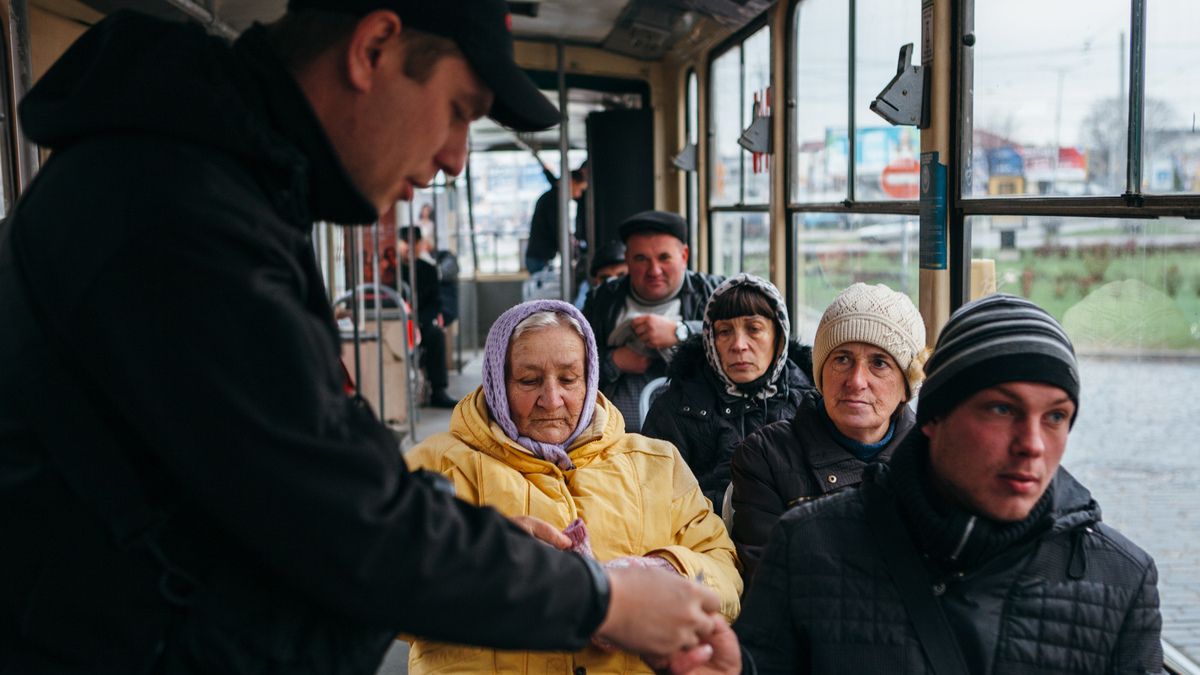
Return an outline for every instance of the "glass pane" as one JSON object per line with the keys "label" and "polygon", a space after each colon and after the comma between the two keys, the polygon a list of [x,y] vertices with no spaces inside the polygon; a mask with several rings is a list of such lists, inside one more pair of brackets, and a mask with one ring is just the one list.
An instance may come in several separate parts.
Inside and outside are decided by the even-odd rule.
{"label": "glass pane", "polygon": [[[689,226],[689,243],[694,256],[697,249],[697,235],[699,224],[698,171],[690,171],[685,174],[686,188],[686,215]],[[687,85],[686,137],[689,144],[698,144],[699,133],[698,86],[698,77],[694,70],[688,74]],[[695,261],[692,259],[690,267],[695,269]]]}
{"label": "glass pane", "polygon": [[743,271],[766,278],[769,276],[770,235],[768,223],[768,214],[763,212],[718,212],[712,214],[712,260],[714,273],[729,276]]}
{"label": "glass pane", "polygon": [[1118,194],[1124,191],[1127,103],[1125,97],[1130,0],[1093,0],[1087,3],[1010,0],[1007,2],[976,2],[973,168],[970,184],[964,183],[964,193],[971,196],[1002,195],[1071,195]]}
{"label": "glass pane", "polygon": [[737,203],[740,197],[741,163],[742,150],[736,142],[742,130],[740,97],[729,92],[740,92],[740,67],[741,47],[737,45],[714,60],[711,72],[710,93],[711,127],[712,133],[709,205],[729,205]]}
{"label": "glass pane", "polygon": [[848,54],[846,47],[849,18],[848,3],[843,0],[806,0],[797,5],[795,12],[795,49],[792,88],[788,98],[797,101],[791,121],[791,201],[796,202],[840,202],[846,198],[848,144],[846,138],[849,79]]}
{"label": "glass pane", "polygon": [[856,199],[860,201],[891,200],[914,200],[918,198],[918,184],[920,141],[918,128],[910,126],[893,126],[868,108],[873,99],[894,76],[900,47],[908,42],[914,45],[913,62],[920,63],[921,0],[859,0],[856,7],[856,47],[855,136]]}
{"label": "glass pane", "polygon": [[1195,37],[1196,29],[1200,24],[1200,5],[1194,0],[1156,0],[1147,7],[1147,62],[1143,181],[1143,191],[1156,193],[1200,192],[1200,129],[1197,117],[1200,112],[1200,44]]}
{"label": "glass pane", "polygon": [[[528,151],[478,151],[471,154],[477,261],[477,270],[482,274],[518,272],[522,267],[533,209],[539,197],[550,188],[542,168]],[[560,165],[558,150],[543,150],[539,156],[556,175]],[[568,158],[570,167],[578,167],[586,158],[586,150],[571,149]],[[573,218],[576,205],[573,200],[570,205]]]}
{"label": "glass pane", "polygon": [[801,261],[801,278],[797,281],[801,307],[798,312],[799,338],[806,344],[811,344],[820,318],[827,306],[841,290],[856,282],[885,284],[895,290],[907,293],[917,304],[918,282],[919,225],[917,216],[877,214],[812,213],[794,213],[793,218],[798,244],[797,261]]}
{"label": "glass pane", "polygon": [[[768,97],[768,89],[770,85],[770,36],[768,27],[763,27],[743,42],[744,58],[744,85],[742,103],[744,114],[743,129],[749,127],[753,120],[753,109],[757,98],[760,108]],[[764,205],[769,202],[770,182],[767,155],[760,156],[758,162],[754,162],[752,154],[743,150],[746,176],[744,203]]]}
{"label": "glass pane", "polygon": [[1195,503],[1195,487],[1200,478],[1200,458],[1191,439],[1200,438],[1200,417],[1196,413],[1200,379],[1200,223],[1176,219],[1150,220],[973,217],[968,220],[976,256],[994,259],[998,289],[1031,298],[1062,321],[1079,354],[1082,388],[1079,418],[1072,431],[1064,465],[1090,489],[1102,507],[1105,521],[1123,531],[1154,556],[1159,569],[1164,639],[1200,658],[1200,639],[1190,618],[1200,604],[1200,586],[1195,561],[1200,558],[1200,510],[1183,506]]}

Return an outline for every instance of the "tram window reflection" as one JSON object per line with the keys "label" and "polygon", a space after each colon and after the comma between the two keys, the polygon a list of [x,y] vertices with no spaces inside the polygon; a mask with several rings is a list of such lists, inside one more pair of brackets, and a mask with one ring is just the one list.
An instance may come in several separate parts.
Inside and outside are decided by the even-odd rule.
{"label": "tram window reflection", "polygon": [[1149,4],[1146,18],[1147,24],[1146,118],[1147,132],[1144,144],[1143,190],[1152,193],[1200,193],[1200,43],[1195,40],[1195,28],[1200,25],[1200,5],[1194,0],[1157,0]]}
{"label": "tram window reflection", "polygon": [[792,93],[797,103],[791,118],[791,198],[793,202],[837,202],[847,198],[847,166],[848,148],[845,131],[848,119],[849,91],[849,60],[846,46],[846,30],[849,20],[849,4],[841,0],[804,0],[795,7]]}

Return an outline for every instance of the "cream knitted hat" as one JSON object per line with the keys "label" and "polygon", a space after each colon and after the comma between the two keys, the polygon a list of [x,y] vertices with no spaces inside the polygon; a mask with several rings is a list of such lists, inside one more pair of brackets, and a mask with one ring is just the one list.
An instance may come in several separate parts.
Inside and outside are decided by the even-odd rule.
{"label": "cream knitted hat", "polygon": [[822,373],[824,362],[834,349],[845,343],[858,342],[874,345],[886,351],[894,359],[906,378],[909,397],[915,392],[923,378],[923,366],[927,352],[925,345],[926,334],[922,317],[908,296],[892,290],[883,284],[871,285],[855,283],[841,292],[828,307],[821,318],[813,344],[813,375],[818,391],[822,386]]}

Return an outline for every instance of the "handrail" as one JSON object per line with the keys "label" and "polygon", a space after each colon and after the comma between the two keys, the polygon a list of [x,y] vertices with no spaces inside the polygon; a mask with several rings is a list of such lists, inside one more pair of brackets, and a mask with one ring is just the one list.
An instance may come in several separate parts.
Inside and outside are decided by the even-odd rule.
{"label": "handrail", "polygon": [[1200,675],[1200,665],[1195,662],[1165,640],[1162,643],[1164,655],[1164,665],[1169,673],[1173,675]]}

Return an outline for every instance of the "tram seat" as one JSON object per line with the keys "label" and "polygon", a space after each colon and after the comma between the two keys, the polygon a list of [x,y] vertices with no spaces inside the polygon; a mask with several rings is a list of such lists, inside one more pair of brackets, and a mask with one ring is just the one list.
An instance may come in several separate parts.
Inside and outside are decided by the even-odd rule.
{"label": "tram seat", "polygon": [[522,284],[522,297],[523,301],[538,299],[562,299],[560,274],[555,267],[548,267],[533,274]]}
{"label": "tram seat", "polygon": [[639,430],[643,427],[650,408],[654,400],[660,392],[668,383],[668,377],[660,377],[652,380],[645,385],[641,392],[639,400]]}
{"label": "tram seat", "polygon": [[728,533],[732,535],[734,523],[734,509],[732,504],[733,484],[731,481],[725,489],[720,512]]}
{"label": "tram seat", "polygon": [[[366,308],[359,334],[361,366],[358,370],[357,390],[385,423],[397,425],[408,422],[410,397],[420,390],[420,368],[413,368],[410,372],[409,364],[416,363],[420,339],[420,333],[408,318],[407,305],[395,291],[385,286],[380,289],[383,297],[380,310],[375,309],[374,295],[376,288],[374,284],[365,284],[359,288],[364,294]],[[356,353],[352,329],[343,328],[340,332],[342,340],[341,352],[342,360],[352,377],[355,373]],[[348,292],[334,300],[334,307],[349,307],[353,300],[352,293]],[[380,405],[379,363],[381,349],[383,370],[383,411]],[[378,334],[376,326],[376,311],[382,327],[382,336]]]}

